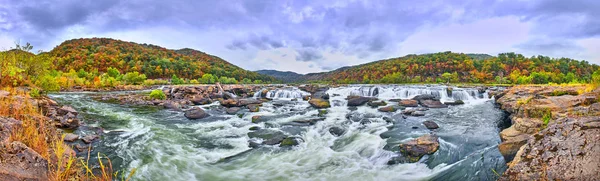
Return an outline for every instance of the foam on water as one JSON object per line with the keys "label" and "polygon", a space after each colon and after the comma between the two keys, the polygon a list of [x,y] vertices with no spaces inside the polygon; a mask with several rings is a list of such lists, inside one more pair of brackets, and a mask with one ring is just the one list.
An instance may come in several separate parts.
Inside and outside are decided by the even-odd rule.
{"label": "foam on water", "polygon": [[[276,106],[269,101],[257,113],[247,113],[241,118],[211,110],[211,121],[191,121],[184,118],[182,113],[165,110],[151,110],[99,102],[89,98],[89,94],[63,94],[51,95],[60,102],[72,105],[85,117],[101,120],[96,124],[109,130],[95,150],[106,153],[126,170],[137,168],[136,175],[137,180],[417,180],[444,179],[437,177],[453,178],[457,175],[490,175],[488,167],[482,167],[488,170],[473,170],[485,163],[495,168],[502,163],[473,160],[477,167],[463,164],[464,160],[471,160],[473,156],[484,152],[494,158],[498,156],[493,145],[497,144],[498,132],[494,125],[495,118],[502,111],[488,111],[484,109],[494,109],[486,95],[480,95],[475,89],[455,88],[449,97],[445,87],[376,85],[372,86],[349,86],[332,88],[328,90],[332,107],[327,109],[326,119],[314,125],[301,127],[305,130],[299,136],[304,141],[299,145],[289,149],[270,146],[249,150],[247,133],[250,127],[259,125],[265,129],[270,125],[276,124],[272,129],[280,129],[280,125],[296,120],[314,118],[319,113],[300,97],[310,94],[292,87],[270,90],[267,96],[272,99],[287,101],[283,106]],[[383,100],[411,98],[419,94],[433,94],[445,101],[464,100],[466,105],[428,111],[426,117],[402,119],[397,113],[383,113],[367,106],[358,107],[353,112],[347,107],[346,96],[353,95],[376,97]],[[421,162],[387,165],[388,161],[400,155],[394,145],[428,133],[426,129],[410,129],[414,125],[420,125],[424,119],[434,119],[442,127],[437,131],[440,138],[440,150]],[[253,115],[278,116],[267,123],[254,124],[250,121]],[[346,117],[349,113],[364,116],[368,123],[350,121]],[[343,128],[346,132],[337,138],[328,131],[335,126]],[[394,123],[386,122],[382,117],[394,117]],[[219,103],[199,107],[210,109]],[[385,133],[391,133],[391,137],[381,138]],[[288,101],[295,98],[301,101]],[[469,179],[473,177],[455,177]]]}

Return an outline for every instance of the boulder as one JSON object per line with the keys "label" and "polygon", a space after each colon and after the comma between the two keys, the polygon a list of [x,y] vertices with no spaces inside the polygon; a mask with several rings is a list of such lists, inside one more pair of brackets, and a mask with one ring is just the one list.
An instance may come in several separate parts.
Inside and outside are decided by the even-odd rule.
{"label": "boulder", "polygon": [[204,105],[212,103],[212,101],[208,98],[201,97],[197,96],[198,97],[194,97],[191,101],[194,105]]}
{"label": "boulder", "polygon": [[424,124],[426,128],[431,129],[438,129],[439,127],[434,121],[426,120],[428,121],[424,121],[423,124]]}
{"label": "boulder", "polygon": [[0,180],[13,181],[21,180],[34,181],[42,181],[49,180],[48,175],[48,161],[45,159],[35,151],[24,144],[17,141],[12,142],[12,143],[5,145],[0,144],[2,151],[0,151],[0,157],[2,160],[0,163]]}
{"label": "boulder", "polygon": [[238,100],[236,99],[222,99],[224,100],[220,100],[220,104],[225,107],[236,107],[240,106]]}
{"label": "boulder", "polygon": [[77,140],[78,138],[79,140],[79,136],[75,134],[71,133],[67,133],[66,135],[65,133],[64,140],[64,141],[69,142],[73,142]]}
{"label": "boulder", "polygon": [[329,132],[333,135],[335,136],[339,136],[343,135],[346,131],[346,130],[340,127],[336,126],[329,128]]}
{"label": "boulder", "polygon": [[252,99],[252,98],[250,99],[240,99],[238,102],[238,106],[247,106],[253,104],[259,105],[262,104],[262,101],[256,99]]}
{"label": "boulder", "polygon": [[418,107],[418,101],[414,100],[407,99],[403,100],[401,100],[397,103],[401,106],[408,107]]}
{"label": "boulder", "polygon": [[387,107],[382,107],[378,109],[378,111],[383,112],[394,112],[400,109],[401,109],[401,107],[395,106],[385,106]]}
{"label": "boulder", "polygon": [[404,156],[408,158],[410,162],[416,162],[423,156],[428,154],[432,154],[438,150],[439,146],[438,136],[427,134],[399,145],[400,151]]}
{"label": "boulder", "polygon": [[440,101],[436,100],[422,100],[418,102],[420,102],[420,103],[423,107],[432,108],[445,108],[449,106],[446,105],[441,103]]}
{"label": "boulder", "polygon": [[303,96],[302,97],[302,98],[304,101],[308,101],[310,99],[310,95],[305,95]]}
{"label": "boulder", "polygon": [[261,129],[248,133],[249,138],[256,138],[264,140],[263,144],[269,145],[273,145],[281,143],[287,136],[282,132],[277,130],[267,129]]}
{"label": "boulder", "polygon": [[426,100],[438,100],[440,99],[436,96],[429,94],[421,94],[423,95],[418,95],[412,98],[412,100],[415,100],[421,102],[419,101]]}
{"label": "boulder", "polygon": [[91,143],[95,140],[99,138],[99,136],[94,134],[90,135],[87,135],[82,138],[82,140],[83,142],[88,144]]}
{"label": "boulder", "polygon": [[210,116],[209,114],[205,112],[202,108],[196,107],[190,109],[185,111],[184,116],[189,119],[202,119]]}
{"label": "boulder", "polygon": [[239,107],[230,107],[232,108],[227,108],[226,111],[227,114],[232,115],[233,115],[240,111],[242,109]]}
{"label": "boulder", "polygon": [[309,119],[295,120],[291,122],[298,123],[312,125],[316,124],[316,122],[317,122],[325,120],[325,118],[311,118],[313,119]]}
{"label": "boulder", "polygon": [[370,101],[366,104],[372,107],[376,107],[385,106],[388,104],[384,101]]}
{"label": "boulder", "polygon": [[299,144],[302,140],[302,138],[298,137],[288,137],[284,139],[283,139],[280,144],[280,147],[289,147],[299,145]]}
{"label": "boulder", "polygon": [[69,113],[74,114],[72,115],[77,115],[78,113],[75,109],[69,106],[63,106],[57,110],[58,114],[61,115],[65,115]]}
{"label": "boulder", "polygon": [[331,107],[329,101],[327,100],[322,99],[318,98],[312,98],[309,102],[309,104],[313,107],[318,109],[323,108],[327,108]]}
{"label": "boulder", "polygon": [[361,106],[365,104],[371,100],[371,98],[366,97],[362,97],[358,96],[360,97],[349,97],[348,101],[347,106]]}
{"label": "boulder", "polygon": [[166,109],[179,110],[181,109],[181,105],[179,103],[171,101],[166,101],[168,102],[165,102],[161,105]]}
{"label": "boulder", "polygon": [[259,106],[255,104],[251,104],[246,107],[248,108],[250,112],[259,112]]}
{"label": "boulder", "polygon": [[449,102],[444,102],[445,105],[454,105],[452,106],[457,105],[461,105],[465,103],[461,100],[455,100],[457,101]]}

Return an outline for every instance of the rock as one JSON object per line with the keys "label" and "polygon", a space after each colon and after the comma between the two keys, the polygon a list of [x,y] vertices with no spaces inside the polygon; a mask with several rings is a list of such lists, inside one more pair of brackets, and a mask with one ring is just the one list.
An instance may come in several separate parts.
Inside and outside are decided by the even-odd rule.
{"label": "rock", "polygon": [[429,108],[445,108],[449,106],[446,105],[441,103],[440,101],[436,100],[423,100],[419,101],[422,106]]}
{"label": "rock", "polygon": [[534,135],[518,152],[506,171],[499,180],[597,180],[600,176],[600,163],[598,159],[600,155],[600,117],[584,117],[582,118],[561,118],[554,124]]}
{"label": "rock", "polygon": [[0,157],[2,160],[0,163],[0,180],[13,181],[21,180],[34,181],[42,181],[49,180],[48,175],[48,161],[45,159],[35,151],[19,141],[15,141],[11,143],[6,145],[0,144],[2,151],[0,151]]}
{"label": "rock", "polygon": [[267,129],[261,129],[251,132],[249,132],[248,135],[251,138],[259,138],[264,140],[263,143],[264,144],[269,145],[273,145],[281,143],[287,136],[282,132],[277,130]]}
{"label": "rock", "polygon": [[439,98],[433,95],[429,94],[421,94],[423,95],[418,95],[413,98],[411,99],[413,100],[417,100],[415,101],[421,102],[423,100],[439,100]]}
{"label": "rock", "polygon": [[280,144],[280,147],[287,147],[299,145],[299,144],[302,140],[301,138],[297,137],[288,137],[284,139],[283,139]]}
{"label": "rock", "polygon": [[298,99],[297,98],[293,98],[293,99],[290,100],[292,101],[298,101]]}
{"label": "rock", "polygon": [[22,127],[22,122],[13,118],[10,118],[0,117],[0,145],[1,147],[2,143],[8,142],[11,136],[11,134],[10,134],[12,130],[19,129]]}
{"label": "rock", "polygon": [[75,118],[69,118],[69,116],[64,116],[56,126],[60,128],[70,129],[74,129],[80,126],[79,121],[79,120]]}
{"label": "rock", "polygon": [[350,97],[348,100],[347,106],[359,106],[363,105],[369,101],[371,100],[371,98],[365,97]]}
{"label": "rock", "polygon": [[10,95],[10,92],[2,90],[0,90],[0,98],[2,98],[6,97]]}
{"label": "rock", "polygon": [[316,98],[327,100],[329,100],[329,96],[330,98],[329,94],[328,94],[323,91],[318,91],[320,92],[316,92],[311,96],[313,99]]}
{"label": "rock", "polygon": [[314,125],[316,122],[325,120],[325,118],[312,118],[314,119],[310,119],[296,120],[295,120],[291,122],[305,124]]}
{"label": "rock", "polygon": [[67,133],[66,135],[65,133],[64,140],[64,141],[69,142],[73,142],[77,140],[78,138],[79,140],[79,136],[75,134],[71,133]]}
{"label": "rock", "polygon": [[331,107],[329,101],[327,100],[322,99],[318,98],[312,98],[311,100],[310,98],[309,104],[313,107],[319,109],[323,108],[327,108]]}
{"label": "rock", "polygon": [[366,104],[372,107],[376,107],[385,106],[388,104],[384,101],[370,101]]}
{"label": "rock", "polygon": [[252,131],[258,130],[262,129],[258,126],[253,126],[248,129]]}
{"label": "rock", "polygon": [[191,102],[195,105],[204,105],[212,103],[212,101],[208,98],[198,97],[196,97],[192,99]]}
{"label": "rock", "polygon": [[378,111],[383,112],[394,112],[400,109],[401,109],[401,107],[395,106],[385,106],[387,107],[382,107],[378,109]]}
{"label": "rock", "polygon": [[302,96],[302,98],[304,101],[308,101],[310,99],[310,95],[304,95],[306,96]]}
{"label": "rock", "polygon": [[317,116],[321,117],[325,117],[328,112],[326,109],[322,109],[318,110],[318,115]]}
{"label": "rock", "polygon": [[445,105],[461,105],[465,103],[461,100],[455,100],[457,101],[449,102],[444,102]]}
{"label": "rock", "polygon": [[202,119],[210,116],[209,114],[205,112],[202,108],[196,107],[194,107],[190,109],[185,111],[184,116],[189,119]]}
{"label": "rock", "polygon": [[91,143],[95,140],[99,138],[99,136],[94,134],[90,135],[87,135],[82,138],[82,140],[83,142],[88,144]]}
{"label": "rock", "polygon": [[400,152],[408,158],[410,162],[416,162],[423,156],[428,154],[432,154],[438,150],[439,146],[439,144],[438,137],[433,135],[427,134],[399,145],[400,151]]}
{"label": "rock", "polygon": [[169,101],[167,102],[165,102],[161,105],[166,109],[179,110],[181,109],[181,105],[175,102]]}
{"label": "rock", "polygon": [[423,124],[424,124],[426,128],[431,129],[438,129],[439,127],[434,121],[426,120],[428,121],[424,121]]}
{"label": "rock", "polygon": [[74,114],[72,115],[77,115],[78,113],[75,109],[69,106],[63,106],[57,110],[58,114],[61,115],[65,115],[69,113]]}
{"label": "rock", "polygon": [[220,104],[225,107],[236,107],[240,106],[237,99],[225,99],[220,101]]}
{"label": "rock", "polygon": [[336,136],[340,136],[344,134],[346,130],[340,127],[335,126],[330,128],[329,127],[329,131],[332,135]]}
{"label": "rock", "polygon": [[253,123],[258,123],[270,121],[272,118],[268,116],[254,115],[256,116],[252,116],[251,121]]}
{"label": "rock", "polygon": [[418,129],[420,127],[414,126],[410,128],[414,129]]}
{"label": "rock", "polygon": [[252,104],[257,105],[261,105],[262,103],[262,101],[255,99],[240,99],[238,102],[238,106],[247,106]]}
{"label": "rock", "polygon": [[227,108],[226,111],[227,114],[234,115],[242,109],[238,107],[230,107],[232,108]]}
{"label": "rock", "polygon": [[397,103],[401,106],[408,107],[418,107],[418,101],[414,100],[401,100]]}
{"label": "rock", "polygon": [[259,106],[255,104],[252,104],[247,106],[250,112],[259,112]]}

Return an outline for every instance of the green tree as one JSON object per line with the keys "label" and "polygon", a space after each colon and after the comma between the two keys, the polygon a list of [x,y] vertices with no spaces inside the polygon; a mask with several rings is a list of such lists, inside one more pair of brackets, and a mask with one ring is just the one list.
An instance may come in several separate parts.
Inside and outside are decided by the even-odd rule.
{"label": "green tree", "polygon": [[108,77],[109,76],[114,78],[118,78],[122,75],[121,74],[118,69],[111,67],[110,66],[107,70]]}
{"label": "green tree", "polygon": [[124,79],[125,83],[130,84],[138,85],[144,82],[147,78],[145,74],[140,74],[139,72],[135,71],[134,72],[130,72],[126,73],[123,77],[123,81]]}

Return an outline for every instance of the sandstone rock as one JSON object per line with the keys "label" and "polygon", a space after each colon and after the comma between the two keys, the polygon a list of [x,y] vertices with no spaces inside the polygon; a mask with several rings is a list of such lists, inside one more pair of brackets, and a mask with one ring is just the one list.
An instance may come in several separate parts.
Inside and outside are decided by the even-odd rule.
{"label": "sandstone rock", "polygon": [[408,158],[410,162],[415,162],[419,160],[422,156],[429,154],[431,154],[437,151],[439,147],[439,144],[438,137],[433,135],[427,134],[399,145],[400,149],[400,152]]}
{"label": "sandstone rock", "polygon": [[369,101],[371,100],[371,98],[365,97],[350,97],[348,100],[347,106],[359,106],[363,105]]}
{"label": "sandstone rock", "polygon": [[0,152],[0,157],[2,160],[0,163],[0,180],[5,180],[9,181],[16,180],[21,180],[42,181],[49,180],[48,175],[48,161],[32,149],[28,147],[24,144],[16,141],[6,145],[0,143],[0,149],[3,149]]}
{"label": "sandstone rock", "polygon": [[82,140],[83,142],[88,144],[91,143],[95,140],[99,138],[99,136],[94,134],[90,135],[87,135],[82,138]]}
{"label": "sandstone rock", "polygon": [[418,101],[414,100],[401,100],[397,103],[401,106],[408,107],[418,107]]}
{"label": "sandstone rock", "polygon": [[77,115],[78,113],[75,109],[69,106],[63,106],[57,110],[59,115],[65,115],[69,113],[74,114],[72,115]]}
{"label": "sandstone rock", "polygon": [[203,109],[198,107],[195,107],[191,109],[185,111],[184,116],[189,119],[202,119],[207,117],[210,116],[208,113],[206,113]]}
{"label": "sandstone rock", "polygon": [[232,115],[233,115],[240,111],[242,109],[238,107],[232,107],[227,109],[226,108],[226,113]]}
{"label": "sandstone rock", "polygon": [[442,104],[449,105],[461,105],[465,103],[461,100],[455,100],[457,101],[449,102],[445,102]]}
{"label": "sandstone rock", "polygon": [[372,107],[376,107],[385,106],[388,104],[384,101],[370,101],[366,104]]}
{"label": "sandstone rock", "polygon": [[440,101],[436,100],[422,100],[418,102],[420,102],[420,103],[423,107],[432,108],[445,108],[449,106],[446,105],[441,103]]}
{"label": "sandstone rock", "polygon": [[313,107],[318,109],[323,108],[327,108],[331,107],[329,101],[327,100],[316,98],[312,98],[309,102],[309,104]]}
{"label": "sandstone rock", "polygon": [[201,97],[197,96],[198,97],[194,97],[191,101],[194,105],[204,105],[212,103],[212,101],[208,98]]}
{"label": "sandstone rock", "polygon": [[401,109],[401,107],[395,106],[385,106],[387,107],[382,107],[378,109],[378,111],[383,112],[394,112],[400,109]]}
{"label": "sandstone rock", "polygon": [[71,133],[67,133],[66,135],[65,133],[64,140],[64,141],[71,142],[77,141],[76,140],[80,137],[78,135]]}
{"label": "sandstone rock", "polygon": [[248,108],[250,112],[259,112],[259,106],[255,104],[250,104],[252,105],[248,105],[247,108]]}

